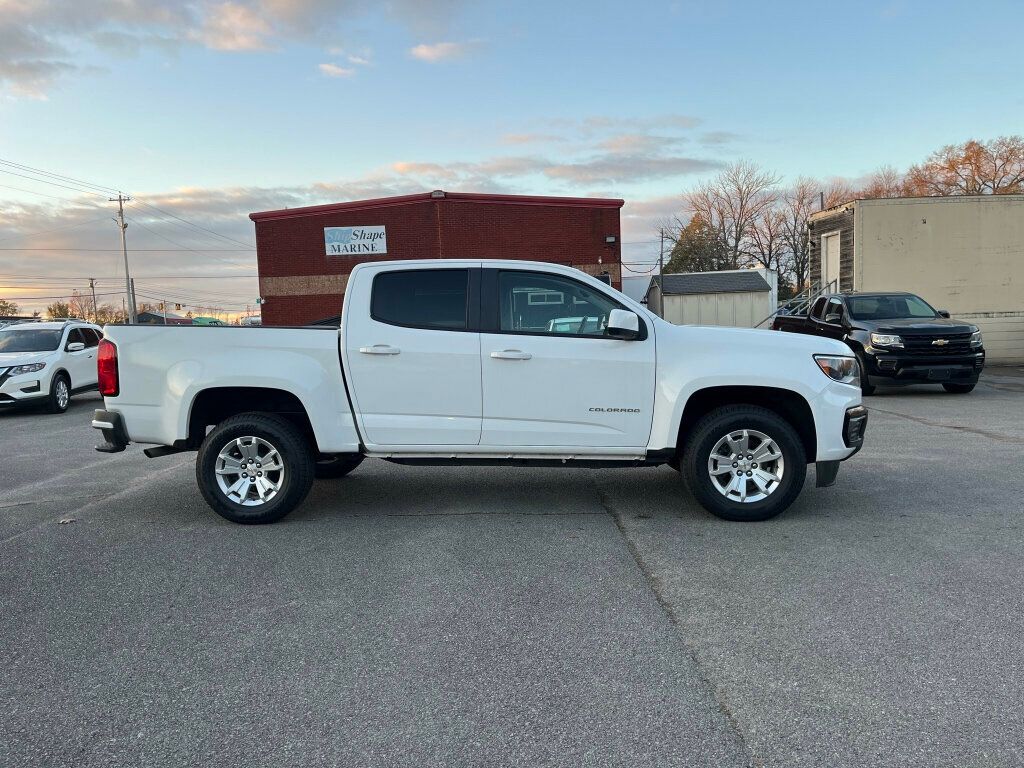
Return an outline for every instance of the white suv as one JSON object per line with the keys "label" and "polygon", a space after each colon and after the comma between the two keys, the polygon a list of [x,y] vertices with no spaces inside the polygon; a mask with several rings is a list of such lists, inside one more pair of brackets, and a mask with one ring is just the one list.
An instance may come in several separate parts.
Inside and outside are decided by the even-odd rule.
{"label": "white suv", "polygon": [[0,411],[23,405],[45,405],[51,413],[66,412],[72,394],[96,389],[97,385],[96,351],[102,332],[101,327],[82,321],[66,321],[21,323],[0,328]]}

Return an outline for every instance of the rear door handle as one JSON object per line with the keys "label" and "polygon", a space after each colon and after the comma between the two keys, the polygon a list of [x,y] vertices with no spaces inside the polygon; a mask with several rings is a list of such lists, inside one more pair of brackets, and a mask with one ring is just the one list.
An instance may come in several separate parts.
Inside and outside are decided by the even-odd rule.
{"label": "rear door handle", "polygon": [[500,359],[519,360],[528,360],[532,358],[532,354],[514,349],[507,349],[505,350],[490,352],[490,358]]}
{"label": "rear door handle", "polygon": [[381,355],[395,355],[399,354],[401,350],[398,348],[383,344],[379,344],[371,346],[359,348],[359,352],[364,354]]}

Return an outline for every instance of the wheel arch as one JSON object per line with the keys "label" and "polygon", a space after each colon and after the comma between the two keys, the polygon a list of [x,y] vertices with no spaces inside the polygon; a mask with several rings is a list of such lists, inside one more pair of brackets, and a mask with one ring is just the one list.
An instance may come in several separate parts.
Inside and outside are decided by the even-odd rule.
{"label": "wheel arch", "polygon": [[809,462],[813,462],[817,453],[817,436],[813,413],[809,403],[802,395],[794,391],[775,387],[738,385],[708,387],[696,391],[688,399],[684,407],[676,439],[676,455],[681,457],[686,435],[699,419],[716,408],[731,405],[754,405],[773,411],[790,423],[799,436]]}
{"label": "wheel arch", "polygon": [[261,387],[227,386],[203,389],[194,396],[189,409],[186,444],[189,449],[197,449],[211,427],[233,416],[250,412],[271,413],[281,416],[296,426],[315,450],[317,442],[310,418],[304,405],[297,395],[284,389]]}

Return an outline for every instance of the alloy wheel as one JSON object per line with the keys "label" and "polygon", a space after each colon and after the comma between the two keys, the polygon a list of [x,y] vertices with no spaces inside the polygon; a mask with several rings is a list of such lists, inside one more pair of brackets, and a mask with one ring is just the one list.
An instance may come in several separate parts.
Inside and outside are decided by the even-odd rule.
{"label": "alloy wheel", "polygon": [[714,487],[726,498],[741,503],[754,503],[765,499],[779,488],[785,471],[785,462],[780,447],[770,436],[757,430],[743,429],[730,432],[719,439],[708,457],[707,470]]}
{"label": "alloy wheel", "polygon": [[285,477],[285,470],[281,456],[275,446],[263,438],[252,436],[244,436],[229,441],[219,452],[214,467],[218,487],[224,496],[232,502],[245,506],[259,506],[269,502],[279,494]]}

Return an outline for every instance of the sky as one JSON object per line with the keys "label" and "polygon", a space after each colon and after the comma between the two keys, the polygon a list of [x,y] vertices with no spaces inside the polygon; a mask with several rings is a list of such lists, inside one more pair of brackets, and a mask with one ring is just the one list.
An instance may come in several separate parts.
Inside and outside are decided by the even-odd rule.
{"label": "sky", "polygon": [[860,178],[883,165],[905,168],[945,144],[1024,132],[1024,96],[1016,31],[1024,27],[1024,3],[890,0],[855,3],[787,2],[662,2],[395,0],[201,0],[181,3],[150,0],[0,0],[0,295],[32,311],[96,276],[100,300],[120,304],[123,286],[119,235],[108,193],[91,186],[46,184],[22,165],[130,194],[127,237],[141,301],[160,299],[241,311],[257,299],[251,211],[433,190],[621,197],[625,265],[641,275],[657,257],[659,223],[680,211],[683,192],[739,158],[754,161],[790,181],[798,176]]}

